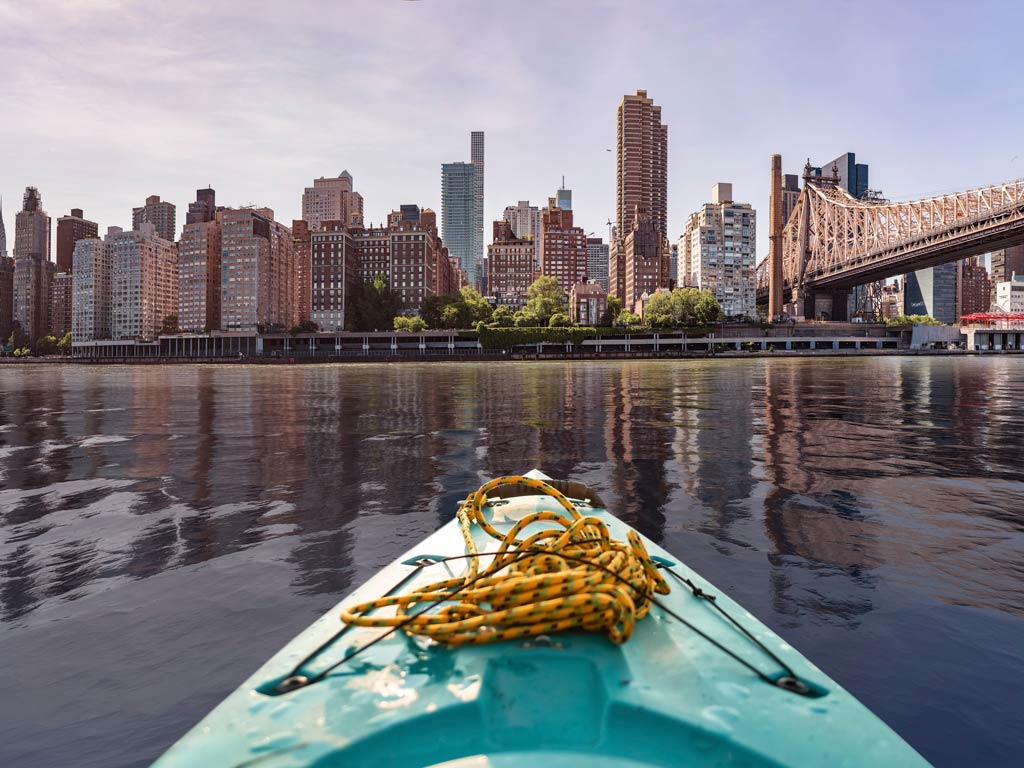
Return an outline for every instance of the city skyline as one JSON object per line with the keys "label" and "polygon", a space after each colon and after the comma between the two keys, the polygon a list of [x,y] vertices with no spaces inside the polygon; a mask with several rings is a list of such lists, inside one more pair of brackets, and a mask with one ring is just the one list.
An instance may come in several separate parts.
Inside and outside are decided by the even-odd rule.
{"label": "city skyline", "polygon": [[[983,13],[964,19],[950,6],[884,7],[892,25],[877,25],[872,12],[797,5],[749,9],[738,23],[725,9],[658,2],[624,4],[555,2],[547,24],[516,46],[494,46],[504,21],[498,12],[472,3],[376,3],[371,7],[309,5],[308,21],[292,9],[264,9],[244,26],[226,23],[236,9],[231,3],[141,9],[113,0],[99,4],[44,3],[0,8],[0,39],[10,63],[5,81],[7,119],[0,127],[0,156],[0,194],[14,201],[29,184],[42,190],[52,217],[83,207],[100,226],[130,226],[129,211],[154,194],[183,208],[200,186],[213,185],[227,206],[253,204],[273,208],[284,222],[301,217],[301,192],[311,179],[348,169],[360,182],[368,221],[382,222],[392,208],[409,201],[440,210],[437,165],[465,155],[465,133],[481,128],[489,135],[484,227],[519,199],[546,200],[563,175],[575,191],[574,216],[587,231],[600,231],[615,211],[614,119],[609,116],[621,95],[645,88],[664,110],[663,120],[673,128],[669,141],[668,238],[674,242],[711,184],[729,178],[755,208],[766,209],[770,182],[764,159],[780,151],[786,173],[798,173],[804,161],[853,151],[872,164],[872,184],[897,200],[1024,176],[1024,152],[1013,126],[1022,108],[997,96],[1013,86],[1011,21],[1023,12],[1002,6],[1005,25],[985,24]],[[595,48],[587,41],[657,15],[643,59]],[[785,55],[785,40],[818,39],[821,29],[838,29],[827,67],[810,67],[803,57]],[[989,74],[965,90],[962,69],[945,50],[948,39],[976,46],[974,63]],[[743,98],[734,100],[729,122],[700,120],[699,102],[739,95],[741,72]],[[253,85],[286,92],[292,107],[284,113],[249,95]],[[951,87],[964,110],[987,116],[977,121],[942,120]],[[109,52],[101,62],[85,54],[99,34]],[[444,54],[455,39],[465,53],[457,68]],[[305,76],[330,50],[332,71]],[[915,46],[906,46],[900,24],[915,25]],[[767,230],[758,236],[757,258],[767,255]],[[880,69],[888,72],[885,88],[877,86]],[[847,101],[857,101],[856,120],[851,119]],[[551,77],[555,50],[561,77]],[[497,81],[503,85],[502,99],[493,98]],[[111,27],[126,31],[111,39]]]}

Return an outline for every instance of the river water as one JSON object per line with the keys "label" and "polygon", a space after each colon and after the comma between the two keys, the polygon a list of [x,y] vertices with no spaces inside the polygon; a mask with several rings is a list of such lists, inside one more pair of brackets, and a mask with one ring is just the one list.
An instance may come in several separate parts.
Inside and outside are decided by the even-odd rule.
{"label": "river water", "polygon": [[1024,359],[862,358],[624,362],[295,366],[0,366],[0,766],[136,766],[148,764],[284,643],[373,572],[453,516],[456,501],[487,478],[534,468],[593,485],[616,513],[727,591],[896,729],[937,766],[1016,765],[1024,742],[1020,705],[1024,680]]}

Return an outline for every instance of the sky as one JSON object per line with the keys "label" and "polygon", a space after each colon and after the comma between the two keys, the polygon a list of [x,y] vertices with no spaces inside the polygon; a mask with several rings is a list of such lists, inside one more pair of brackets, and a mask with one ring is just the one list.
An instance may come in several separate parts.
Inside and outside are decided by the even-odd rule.
{"label": "sky", "polygon": [[732,182],[736,199],[758,208],[758,259],[767,254],[770,154],[782,153],[784,172],[799,173],[808,158],[819,165],[849,150],[870,166],[870,185],[892,200],[912,199],[1024,177],[1024,108],[1020,39],[1024,5],[1017,2],[794,2],[692,2],[688,0],[296,0],[161,0],[0,0],[0,188],[10,251],[24,186],[37,186],[53,219],[78,206],[101,227],[131,225],[131,209],[153,193],[178,205],[179,228],[197,187],[214,186],[219,205],[266,205],[286,224],[300,216],[302,191],[316,177],[349,171],[374,223],[405,202],[440,210],[440,164],[469,158],[470,130],[486,132],[485,240],[505,207],[525,198],[542,206],[562,182],[572,189],[576,223],[602,237],[614,215],[616,108],[623,94],[645,89],[660,107],[669,133],[669,239],[676,242],[690,213],[709,200],[713,183]]}

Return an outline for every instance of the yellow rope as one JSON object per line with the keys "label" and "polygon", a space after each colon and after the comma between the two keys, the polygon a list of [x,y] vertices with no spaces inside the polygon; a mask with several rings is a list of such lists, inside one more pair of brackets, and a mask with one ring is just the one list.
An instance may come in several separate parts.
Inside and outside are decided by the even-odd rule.
{"label": "yellow rope", "polygon": [[[604,522],[595,516],[582,516],[564,495],[546,483],[519,475],[492,479],[467,498],[459,508],[458,517],[466,549],[468,568],[464,576],[434,583],[406,594],[385,597],[346,608],[341,617],[347,624],[368,627],[402,627],[407,633],[423,635],[449,645],[482,644],[545,634],[572,628],[605,632],[614,644],[628,641],[636,621],[647,614],[654,593],[667,594],[670,589],[650,559],[638,535],[630,530],[627,543],[612,539]],[[483,510],[488,493],[503,486],[519,484],[537,489],[556,500],[563,512],[541,511],[524,516],[504,536],[485,520]],[[470,527],[474,522],[501,543],[491,564],[481,572]],[[521,540],[517,536],[531,523],[551,521],[555,525]],[[442,607],[413,615],[415,607],[437,602]],[[394,616],[368,615],[387,606],[397,607]]]}

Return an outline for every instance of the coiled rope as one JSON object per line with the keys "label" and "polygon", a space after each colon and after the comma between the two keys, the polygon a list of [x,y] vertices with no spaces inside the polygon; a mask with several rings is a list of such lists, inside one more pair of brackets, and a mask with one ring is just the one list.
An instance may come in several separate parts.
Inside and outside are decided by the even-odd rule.
{"label": "coiled rope", "polygon": [[[399,628],[453,646],[499,642],[572,629],[605,632],[613,643],[624,643],[630,638],[636,621],[647,615],[654,593],[667,594],[670,588],[657,570],[638,535],[629,530],[627,543],[611,538],[606,524],[596,516],[582,516],[564,495],[547,483],[523,476],[507,476],[488,481],[464,501],[457,512],[469,566],[464,576],[434,583],[404,594],[387,596],[346,608],[341,617],[346,625]],[[488,493],[507,485],[525,485],[553,498],[564,512],[542,511],[525,515],[504,535],[487,522],[483,512]],[[470,529],[474,522],[501,543],[491,563],[481,572],[477,549]],[[553,525],[522,540],[517,537],[529,524],[548,521]],[[394,606],[394,615],[375,615],[376,610]],[[416,605],[438,604],[437,610],[415,610]]]}

